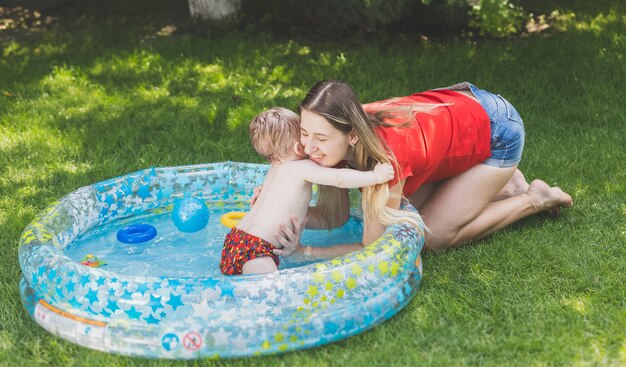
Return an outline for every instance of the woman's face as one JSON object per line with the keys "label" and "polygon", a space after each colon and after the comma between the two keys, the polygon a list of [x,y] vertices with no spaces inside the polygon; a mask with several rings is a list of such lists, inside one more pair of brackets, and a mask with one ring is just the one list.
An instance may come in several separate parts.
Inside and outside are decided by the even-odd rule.
{"label": "woman's face", "polygon": [[304,152],[308,155],[310,159],[322,166],[329,167],[333,167],[342,160],[346,158],[350,142],[356,139],[350,134],[346,134],[332,126],[324,117],[304,109],[301,112],[301,142],[304,147]]}

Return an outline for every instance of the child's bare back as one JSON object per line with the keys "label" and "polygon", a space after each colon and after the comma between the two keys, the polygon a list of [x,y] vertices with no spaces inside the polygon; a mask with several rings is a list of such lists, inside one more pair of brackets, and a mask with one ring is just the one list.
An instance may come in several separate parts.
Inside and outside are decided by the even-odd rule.
{"label": "child's bare back", "polygon": [[312,184],[304,179],[302,172],[310,168],[310,165],[317,165],[310,160],[288,161],[276,167],[271,167],[266,176],[263,185],[263,189],[252,208],[241,221],[237,224],[237,228],[270,242],[274,247],[278,247],[274,237],[281,223],[291,223],[290,218],[292,214],[302,220],[306,214],[312,193]]}

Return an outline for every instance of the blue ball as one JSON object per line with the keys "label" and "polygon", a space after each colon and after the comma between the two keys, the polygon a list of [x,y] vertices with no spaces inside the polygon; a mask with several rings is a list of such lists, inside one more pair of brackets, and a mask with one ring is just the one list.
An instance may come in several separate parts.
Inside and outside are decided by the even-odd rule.
{"label": "blue ball", "polygon": [[186,198],[179,201],[175,204],[172,214],[172,218],[175,225],[180,231],[190,233],[200,231],[207,225],[209,217],[209,212],[205,203],[199,199],[189,197],[191,198]]}

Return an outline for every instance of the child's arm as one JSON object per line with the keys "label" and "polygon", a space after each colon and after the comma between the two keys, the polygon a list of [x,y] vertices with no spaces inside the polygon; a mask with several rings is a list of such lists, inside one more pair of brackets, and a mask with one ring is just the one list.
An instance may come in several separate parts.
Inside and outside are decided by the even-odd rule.
{"label": "child's arm", "polygon": [[305,165],[301,173],[305,181],[312,183],[343,188],[359,188],[384,183],[390,180],[394,177],[394,170],[390,163],[378,163],[372,171],[362,171],[344,168],[332,168],[320,166],[311,161],[302,161]]}

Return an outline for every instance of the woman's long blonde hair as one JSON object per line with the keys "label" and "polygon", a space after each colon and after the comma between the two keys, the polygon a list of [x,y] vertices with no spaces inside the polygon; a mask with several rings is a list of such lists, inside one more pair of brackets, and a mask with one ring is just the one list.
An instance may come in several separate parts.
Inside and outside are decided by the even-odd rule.
{"label": "woman's long blonde hair", "polygon": [[[359,139],[352,149],[352,153],[356,163],[356,168],[363,171],[372,170],[377,163],[391,163],[398,171],[398,164],[392,151],[387,145],[376,136],[374,130],[375,126],[383,126],[404,127],[411,123],[410,117],[419,112],[431,112],[440,105],[412,104],[400,107],[391,100],[381,103],[376,113],[368,114],[363,108],[352,88],[346,83],[339,81],[328,80],[318,82],[308,93],[300,105],[300,110],[306,110],[324,117],[329,123],[342,132],[346,134],[354,132]],[[394,223],[405,222],[415,227],[422,236],[425,228],[422,218],[418,213],[390,208],[386,205],[391,196],[387,183],[363,188],[362,195],[362,203],[364,215],[367,222],[372,223],[380,223],[386,226]],[[336,193],[338,188],[320,187],[318,203],[318,207],[321,212],[329,221],[330,226],[336,225],[331,218],[337,218],[336,211],[344,209],[338,207],[339,203]],[[392,124],[384,121],[390,117],[407,116],[405,122],[400,124]],[[386,104],[390,104],[389,108],[385,108]]]}

